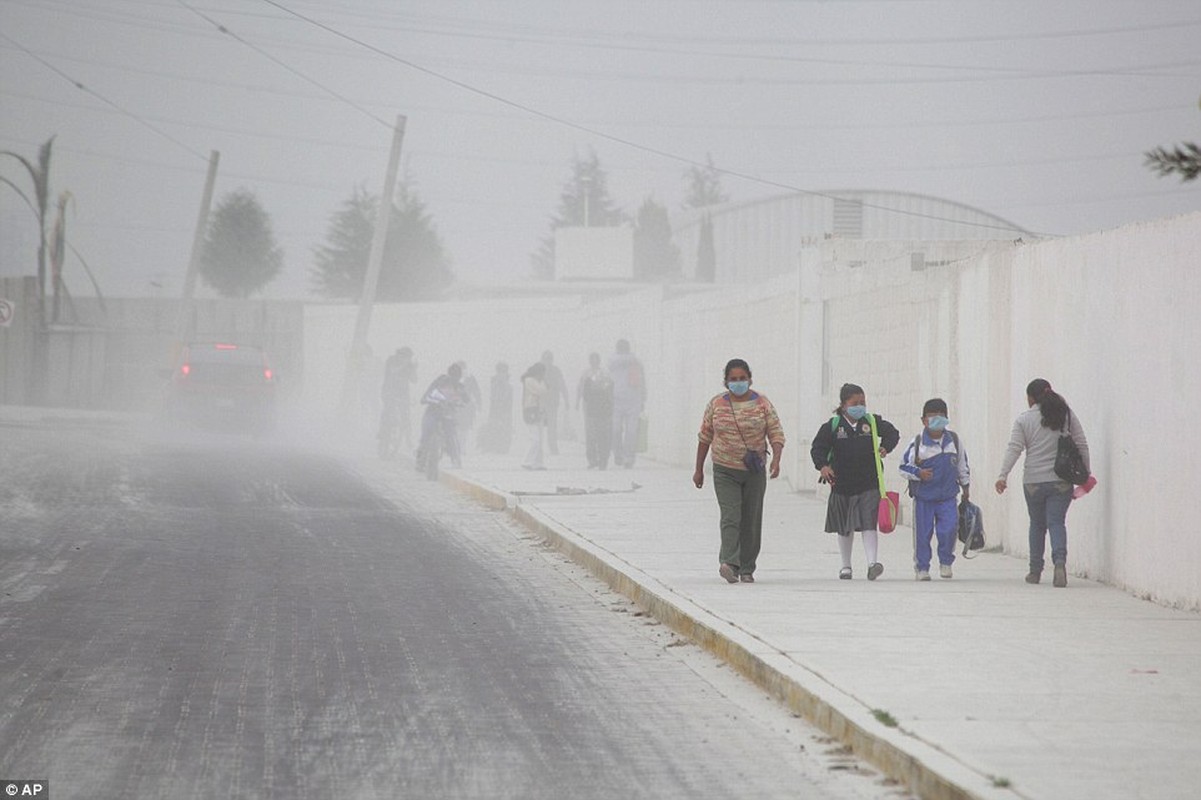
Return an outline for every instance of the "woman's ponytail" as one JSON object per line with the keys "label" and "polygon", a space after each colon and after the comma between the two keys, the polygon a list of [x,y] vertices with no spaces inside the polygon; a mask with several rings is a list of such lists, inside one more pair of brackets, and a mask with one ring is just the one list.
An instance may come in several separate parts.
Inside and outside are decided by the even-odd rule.
{"label": "woman's ponytail", "polygon": [[1039,405],[1042,419],[1042,426],[1054,430],[1061,431],[1065,429],[1070,409],[1065,399],[1053,390],[1050,383],[1044,379],[1035,379],[1029,383],[1026,389],[1028,397],[1035,403]]}

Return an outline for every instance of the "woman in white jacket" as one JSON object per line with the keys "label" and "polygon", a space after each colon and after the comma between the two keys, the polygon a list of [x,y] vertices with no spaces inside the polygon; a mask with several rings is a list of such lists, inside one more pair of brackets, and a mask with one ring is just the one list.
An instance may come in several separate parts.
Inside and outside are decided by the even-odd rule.
{"label": "woman in white jacket", "polygon": [[1061,588],[1066,587],[1066,568],[1067,546],[1066,514],[1072,499],[1073,485],[1060,478],[1054,470],[1060,436],[1069,435],[1075,443],[1087,468],[1090,464],[1088,446],[1082,426],[1062,396],[1054,392],[1049,382],[1043,379],[1035,379],[1026,388],[1029,409],[1018,416],[1015,421],[999,477],[994,488],[1000,494],[1007,489],[1007,477],[1024,449],[1025,455],[1023,486],[1030,519],[1029,528],[1030,568],[1025,582],[1039,584],[1044,564],[1046,538],[1049,531],[1054,569],[1053,586]]}
{"label": "woman in white jacket", "polygon": [[532,365],[522,376],[522,415],[530,435],[530,447],[522,467],[528,470],[545,470],[543,447],[543,435],[546,414],[545,401],[548,389],[545,379],[546,365],[540,361]]}

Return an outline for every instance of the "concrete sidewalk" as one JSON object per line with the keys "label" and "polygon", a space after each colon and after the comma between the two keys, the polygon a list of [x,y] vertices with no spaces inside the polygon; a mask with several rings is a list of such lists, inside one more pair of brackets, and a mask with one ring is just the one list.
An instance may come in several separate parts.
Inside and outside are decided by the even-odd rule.
{"label": "concrete sidewalk", "polygon": [[1025,562],[995,552],[956,561],[953,580],[913,581],[911,531],[906,527],[880,539],[884,576],[868,583],[860,542],[855,543],[855,580],[840,582],[837,542],[824,528],[825,502],[772,481],[766,503],[763,549],[754,584],[728,584],[717,575],[718,511],[709,480],[700,492],[691,485],[691,471],[643,461],[632,470],[587,471],[573,444],[539,473],[517,469],[521,457],[468,456],[463,469],[444,472],[444,481],[485,502],[506,509],[682,634],[690,637],[924,798],[1189,798],[1201,796],[1201,616],[1164,608],[1094,582],[1071,577],[1066,589],[1024,583]]}

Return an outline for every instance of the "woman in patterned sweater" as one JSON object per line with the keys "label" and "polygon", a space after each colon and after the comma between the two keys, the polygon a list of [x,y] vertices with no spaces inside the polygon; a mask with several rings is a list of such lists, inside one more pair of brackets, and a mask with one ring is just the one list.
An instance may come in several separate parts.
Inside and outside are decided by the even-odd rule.
{"label": "woman in patterned sweater", "polygon": [[[727,391],[712,398],[706,407],[699,434],[693,483],[699,489],[703,487],[705,458],[712,451],[714,489],[719,504],[721,539],[719,555],[719,573],[728,583],[752,583],[761,543],[762,513],[767,477],[778,478],[785,437],[776,410],[764,395],[751,391],[751,369],[745,360],[733,358],[724,369],[724,381]],[[766,466],[767,444],[771,447],[771,466]]]}

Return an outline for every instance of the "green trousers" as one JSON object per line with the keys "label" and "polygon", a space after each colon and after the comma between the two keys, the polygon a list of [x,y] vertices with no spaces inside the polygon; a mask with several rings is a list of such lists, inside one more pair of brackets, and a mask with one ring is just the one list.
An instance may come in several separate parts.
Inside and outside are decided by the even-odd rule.
{"label": "green trousers", "polygon": [[767,480],[766,473],[754,473],[713,464],[713,484],[720,510],[721,543],[719,557],[719,562],[736,568],[742,574],[754,573],[761,543],[763,502]]}

